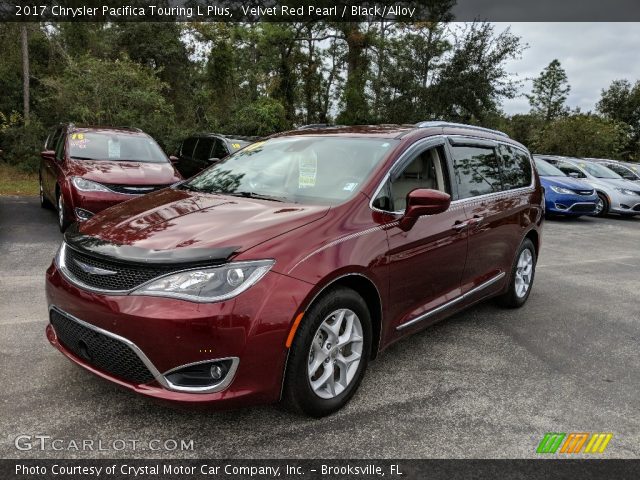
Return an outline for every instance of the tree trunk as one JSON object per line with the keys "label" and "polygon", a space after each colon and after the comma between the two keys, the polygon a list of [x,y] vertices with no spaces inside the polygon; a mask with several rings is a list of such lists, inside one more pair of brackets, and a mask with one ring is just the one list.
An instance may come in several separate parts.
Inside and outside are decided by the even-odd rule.
{"label": "tree trunk", "polygon": [[30,111],[29,107],[30,103],[29,73],[29,64],[28,37],[26,23],[21,26],[22,59],[23,79],[23,115],[25,124],[29,124]]}
{"label": "tree trunk", "polygon": [[358,23],[347,23],[342,25],[342,32],[348,48],[346,57],[347,67],[347,78],[344,96],[345,110],[341,113],[339,121],[346,124],[365,124],[369,122],[370,118],[365,92],[368,61],[365,50],[367,49],[369,40],[364,32],[362,32]]}

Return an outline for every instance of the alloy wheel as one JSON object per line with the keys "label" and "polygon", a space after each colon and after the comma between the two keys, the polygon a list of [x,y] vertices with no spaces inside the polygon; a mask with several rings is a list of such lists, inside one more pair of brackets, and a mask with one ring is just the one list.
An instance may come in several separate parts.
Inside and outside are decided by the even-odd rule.
{"label": "alloy wheel", "polygon": [[334,311],[327,316],[319,327],[313,339],[309,353],[307,370],[310,385],[315,394],[324,399],[332,399],[341,394],[349,385],[353,381],[362,357],[363,341],[363,331],[361,322],[356,313],[348,309],[340,309]]}
{"label": "alloy wheel", "polygon": [[516,295],[520,298],[524,297],[529,289],[532,281],[533,271],[533,253],[526,247],[521,253],[518,259],[517,268],[516,266],[515,291]]}
{"label": "alloy wheel", "polygon": [[64,204],[63,200],[62,195],[58,195],[58,214],[59,224],[61,228],[64,226],[65,219],[64,218]]}
{"label": "alloy wheel", "polygon": [[603,211],[604,205],[604,200],[600,197],[599,196],[596,205],[594,214],[598,215]]}

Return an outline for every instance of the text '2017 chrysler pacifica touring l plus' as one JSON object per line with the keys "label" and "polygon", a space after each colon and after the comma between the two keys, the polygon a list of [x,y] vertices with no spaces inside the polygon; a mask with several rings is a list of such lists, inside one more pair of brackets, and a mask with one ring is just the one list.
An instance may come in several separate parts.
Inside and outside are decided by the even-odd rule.
{"label": "text '2017 chrysler pacifica touring l plus'", "polygon": [[47,339],[71,360],[98,375],[144,395],[163,400],[195,404],[244,405],[282,400],[288,407],[316,417],[328,414],[343,406],[356,391],[370,359],[397,340],[481,300],[498,296],[505,306],[520,307],[527,299],[532,287],[544,213],[544,196],[528,150],[500,132],[440,122],[426,122],[413,126],[340,127],[282,133],[247,147],[193,178],[172,187],[114,207],[69,230],[46,278],[50,318]]}

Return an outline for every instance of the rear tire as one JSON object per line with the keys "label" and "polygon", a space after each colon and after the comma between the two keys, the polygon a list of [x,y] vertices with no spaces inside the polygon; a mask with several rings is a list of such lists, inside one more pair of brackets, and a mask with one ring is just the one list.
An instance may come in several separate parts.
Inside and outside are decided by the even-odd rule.
{"label": "rear tire", "polygon": [[364,375],[370,357],[372,338],[371,317],[365,301],[352,289],[340,287],[325,294],[308,309],[296,333],[295,338],[290,350],[286,369],[282,405],[289,410],[315,417],[321,417],[331,414],[344,406],[355,393]]}
{"label": "rear tire", "polygon": [[535,247],[533,243],[529,238],[525,238],[517,251],[511,272],[510,281],[507,293],[498,298],[499,303],[506,308],[518,308],[522,307],[529,297],[532,288],[535,275],[535,269],[537,260]]}
{"label": "rear tire", "polygon": [[601,193],[597,193],[599,198],[596,207],[595,215],[601,217],[605,217],[609,212],[610,206],[607,196]]}
{"label": "rear tire", "polygon": [[49,200],[47,199],[45,195],[41,177],[39,177],[39,190],[40,204],[41,208],[46,209],[51,209],[54,207],[53,206]]}

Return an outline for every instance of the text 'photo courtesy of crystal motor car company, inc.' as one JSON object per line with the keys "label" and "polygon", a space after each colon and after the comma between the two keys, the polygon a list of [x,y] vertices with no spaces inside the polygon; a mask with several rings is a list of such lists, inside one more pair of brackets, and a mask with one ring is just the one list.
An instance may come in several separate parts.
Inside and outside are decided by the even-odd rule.
{"label": "text 'photo courtesy of crystal motor car company, inc.'", "polygon": [[[532,291],[546,205],[542,185],[528,149],[499,131],[431,120],[416,125],[306,128],[281,133],[245,146],[188,180],[180,181],[167,157],[158,152],[154,141],[138,132],[78,130],[59,136],[55,154],[74,167],[65,177],[70,185],[54,193],[54,172],[43,183],[43,202],[63,198],[62,216],[75,214],[81,221],[71,226],[45,278],[50,320],[46,333],[50,343],[69,359],[97,375],[143,395],[172,402],[224,406],[281,402],[289,408],[316,417],[331,414],[349,401],[360,384],[369,361],[394,342],[491,296],[510,309],[522,306]],[[155,192],[118,204],[99,214],[105,204],[118,199],[127,174]],[[112,174],[105,186],[80,177],[81,172]],[[92,162],[96,157],[136,159],[125,164]],[[75,208],[92,212],[86,220]]]}

